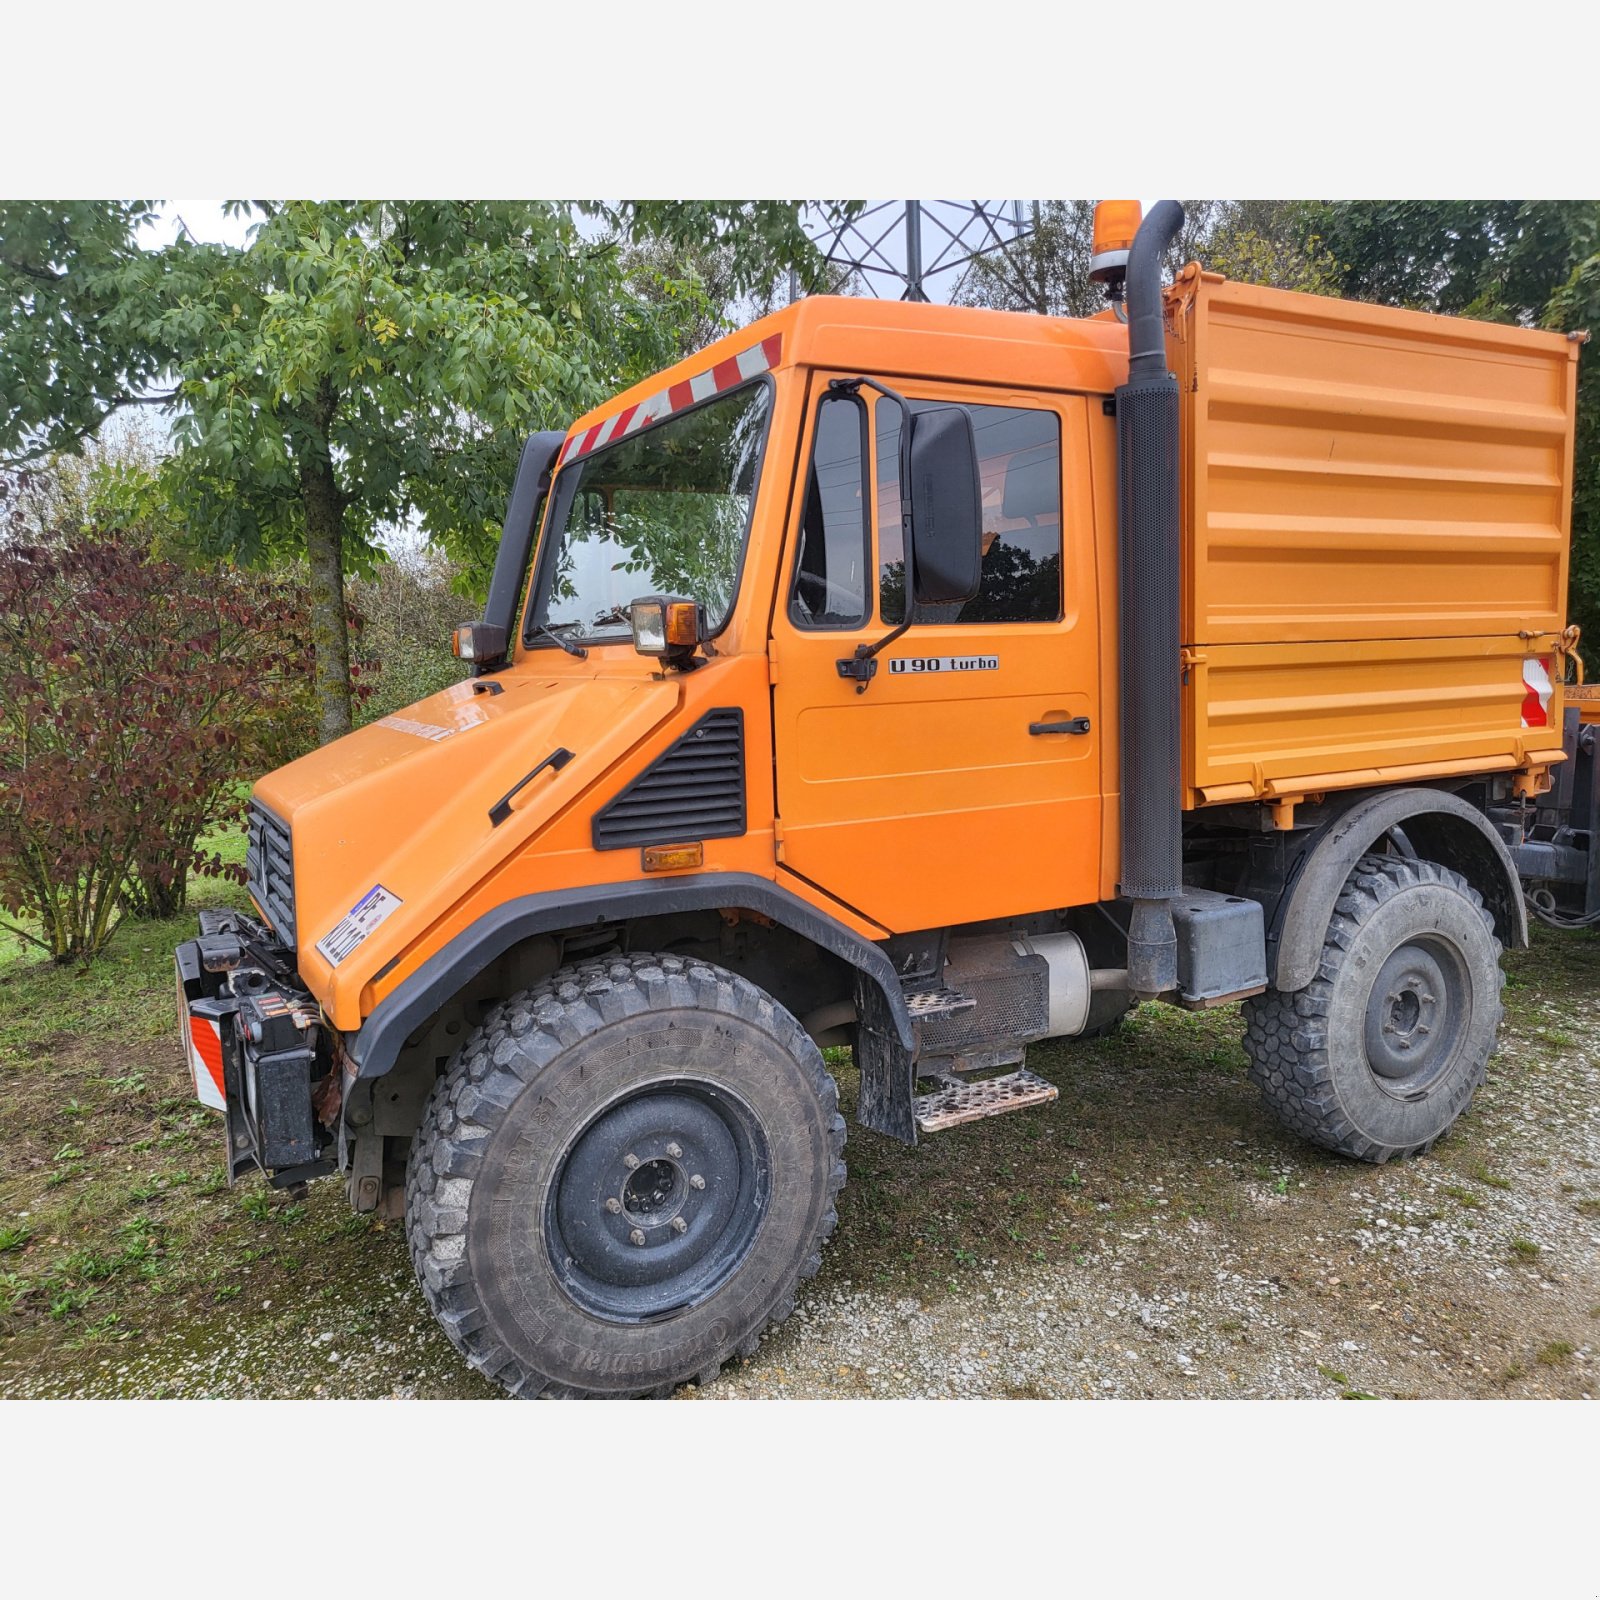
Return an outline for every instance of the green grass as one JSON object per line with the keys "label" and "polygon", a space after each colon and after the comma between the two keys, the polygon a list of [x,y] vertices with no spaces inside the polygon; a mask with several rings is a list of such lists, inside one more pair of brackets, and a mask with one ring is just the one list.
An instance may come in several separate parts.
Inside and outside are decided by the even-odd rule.
{"label": "green grass", "polygon": [[1535,1354],[1535,1360],[1542,1366],[1560,1366],[1570,1361],[1575,1352],[1575,1348],[1571,1343],[1564,1341],[1551,1341],[1542,1346]]}
{"label": "green grass", "polygon": [[[106,950],[87,968],[57,965],[0,929],[0,1069],[19,1068],[46,1057],[69,1035],[76,1041],[115,1039],[123,1043],[155,1039],[173,1030],[175,1010],[172,952],[176,944],[195,935],[197,911],[210,907],[248,908],[249,900],[242,887],[220,879],[193,878],[190,885],[188,910],[173,920],[125,921]],[[136,1093],[140,1074],[127,1074],[115,1086]],[[70,1098],[77,1103],[79,1116],[88,1101],[76,1092]]]}
{"label": "green grass", "polygon": [[1530,1262],[1538,1258],[1541,1253],[1541,1246],[1535,1242],[1522,1237],[1514,1237],[1509,1244],[1510,1251],[1515,1258],[1522,1261]]}
{"label": "green grass", "polygon": [[[418,1301],[371,1291],[383,1272],[408,1281],[403,1229],[350,1213],[339,1181],[313,1184],[304,1202],[271,1193],[255,1179],[227,1186],[218,1118],[196,1106],[177,1040],[170,951],[195,932],[195,911],[210,905],[246,905],[242,890],[223,881],[193,879],[189,913],[165,923],[125,923],[103,958],[84,972],[52,966],[0,934],[0,1386],[20,1372],[91,1385],[125,1347],[195,1348],[207,1338],[226,1345],[262,1322],[288,1347],[338,1304],[404,1327],[427,1319]],[[1194,1221],[1225,1234],[1287,1224],[1282,1206],[1262,1215],[1263,1189],[1342,1214],[1421,1169],[1365,1169],[1324,1154],[1277,1131],[1245,1076],[1237,1010],[1192,1013],[1146,1005],[1107,1041],[1034,1046],[1027,1064],[1060,1087],[1057,1106],[978,1123],[907,1150],[852,1126],[838,1237],[824,1257],[823,1288],[849,1280],[929,1303],[948,1293],[981,1293],[991,1262],[1059,1270],[1064,1281],[1099,1269],[1124,1236],[1147,1238],[1153,1259],[1184,1251]],[[1593,992],[1596,942],[1537,936],[1535,950],[1508,958],[1529,1006],[1543,1008]],[[1489,1152],[1480,1126],[1469,1116],[1442,1149],[1461,1228],[1509,1182],[1481,1166]],[[440,1340],[440,1389],[483,1393]],[[826,1052],[850,1116],[858,1085],[849,1051]],[[1255,1341],[1236,1315],[1215,1324],[1240,1349]],[[1365,1397],[1331,1366],[1322,1374],[1340,1396]]]}

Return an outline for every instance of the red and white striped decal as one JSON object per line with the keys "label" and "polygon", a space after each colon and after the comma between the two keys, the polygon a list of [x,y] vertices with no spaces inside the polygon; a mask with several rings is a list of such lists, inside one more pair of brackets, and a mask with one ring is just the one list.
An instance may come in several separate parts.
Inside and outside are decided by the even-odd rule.
{"label": "red and white striped decal", "polygon": [[226,1108],[220,1022],[196,1016],[191,1012],[188,1016],[188,1056],[197,1096],[202,1104],[221,1111]]}
{"label": "red and white striped decal", "polygon": [[559,466],[616,440],[772,369],[778,364],[781,352],[781,335],[775,334],[697,375],[677,383],[568,438],[562,449]]}
{"label": "red and white striped decal", "polygon": [[1522,681],[1525,692],[1521,710],[1521,725],[1525,728],[1544,728],[1549,726],[1552,685],[1549,670],[1550,663],[1542,658],[1525,658],[1522,669]]}

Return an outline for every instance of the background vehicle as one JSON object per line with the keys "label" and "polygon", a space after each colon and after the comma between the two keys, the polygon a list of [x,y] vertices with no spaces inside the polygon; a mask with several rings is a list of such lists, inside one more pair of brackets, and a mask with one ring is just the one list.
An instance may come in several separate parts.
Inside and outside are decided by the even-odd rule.
{"label": "background vehicle", "polygon": [[342,1170],[357,1209],[401,1211],[428,1301],[470,1362],[517,1394],[655,1394],[715,1370],[787,1313],[834,1225],[845,1129],[820,1046],[853,1045],[863,1126],[905,1141],[1056,1096],[1024,1063],[1030,1042],[1102,1031],[1141,998],[1200,1008],[1242,999],[1253,1075],[1285,1124],[1329,1149],[1376,1162],[1429,1149],[1481,1082],[1500,1020],[1500,948],[1527,942],[1521,871],[1568,921],[1596,909],[1594,745],[1563,701],[1575,634],[1564,626],[1577,345],[1563,336],[1238,286],[1190,266],[1163,292],[1157,265],[1182,213],[1166,201],[1138,229],[1110,204],[1097,260],[1114,308],[1085,322],[873,300],[806,299],[525,448],[484,618],[457,633],[472,679],[264,777],[252,801],[250,889],[266,923],[214,913],[176,957],[197,1086],[225,1111],[233,1172],[260,1166],[280,1185]]}

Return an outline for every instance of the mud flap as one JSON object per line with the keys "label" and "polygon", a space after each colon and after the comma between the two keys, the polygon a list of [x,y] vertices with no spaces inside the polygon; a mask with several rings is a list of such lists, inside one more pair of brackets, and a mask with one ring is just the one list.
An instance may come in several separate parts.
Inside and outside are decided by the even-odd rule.
{"label": "mud flap", "polygon": [[854,982],[858,1022],[854,1055],[859,1074],[857,1121],[862,1125],[908,1145],[916,1145],[917,1135],[914,1102],[915,1079],[914,1054],[902,1044],[899,1026],[878,981],[859,971]]}

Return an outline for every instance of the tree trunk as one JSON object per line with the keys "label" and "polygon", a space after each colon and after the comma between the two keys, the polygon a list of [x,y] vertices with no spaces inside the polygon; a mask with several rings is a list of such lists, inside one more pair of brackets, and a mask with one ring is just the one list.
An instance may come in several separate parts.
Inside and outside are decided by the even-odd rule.
{"label": "tree trunk", "polygon": [[314,656],[314,682],[322,744],[327,744],[351,731],[352,717],[349,666],[348,617],[344,593],[343,526],[344,497],[338,485],[325,434],[335,403],[331,393],[324,392],[317,403],[315,436],[303,444],[299,465],[310,576],[311,627]]}

